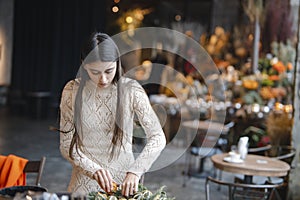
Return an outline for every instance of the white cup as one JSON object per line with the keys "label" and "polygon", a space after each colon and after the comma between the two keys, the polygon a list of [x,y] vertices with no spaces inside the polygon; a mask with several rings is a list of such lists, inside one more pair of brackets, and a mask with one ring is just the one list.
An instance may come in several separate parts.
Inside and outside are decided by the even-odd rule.
{"label": "white cup", "polygon": [[230,154],[229,155],[232,161],[235,161],[240,160],[241,156],[240,154],[232,151],[228,153]]}

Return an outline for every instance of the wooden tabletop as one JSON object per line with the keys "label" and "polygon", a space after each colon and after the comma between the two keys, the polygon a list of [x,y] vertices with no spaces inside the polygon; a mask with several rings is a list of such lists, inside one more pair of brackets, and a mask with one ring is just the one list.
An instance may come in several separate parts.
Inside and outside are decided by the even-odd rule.
{"label": "wooden tabletop", "polygon": [[268,157],[256,155],[248,154],[246,158],[243,163],[232,163],[224,161],[224,157],[228,156],[228,152],[223,154],[217,154],[212,156],[211,159],[215,167],[221,170],[233,173],[242,174],[250,176],[255,176],[253,175],[262,176],[278,176],[276,177],[286,176],[289,170],[290,170],[290,166],[286,163],[285,162]]}
{"label": "wooden tabletop", "polygon": [[216,122],[209,121],[205,121],[191,120],[192,121],[187,121],[183,122],[183,127],[184,127],[196,130],[202,130],[210,132],[214,132],[223,133],[228,132],[229,129],[228,128],[224,126],[224,124]]}

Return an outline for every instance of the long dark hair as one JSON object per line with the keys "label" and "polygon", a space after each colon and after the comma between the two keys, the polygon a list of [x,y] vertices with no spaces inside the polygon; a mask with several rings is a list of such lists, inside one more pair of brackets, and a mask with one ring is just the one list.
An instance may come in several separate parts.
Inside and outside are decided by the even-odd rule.
{"label": "long dark hair", "polygon": [[76,151],[82,147],[82,143],[79,136],[82,131],[81,120],[82,98],[82,93],[85,86],[86,82],[90,79],[87,72],[84,68],[84,64],[85,64],[97,61],[110,62],[116,62],[117,66],[116,73],[112,83],[113,84],[117,85],[117,104],[116,109],[115,124],[111,146],[111,158],[114,157],[117,145],[120,148],[123,144],[122,140],[123,136],[122,105],[120,107],[120,101],[122,93],[121,84],[120,84],[123,73],[120,58],[120,54],[116,44],[107,34],[103,33],[96,32],[91,36],[84,47],[82,48],[81,57],[82,64],[79,71],[78,77],[80,77],[79,85],[75,100],[74,117],[74,129],[75,129],[69,150],[69,155],[72,160],[73,158],[73,150],[75,145]]}

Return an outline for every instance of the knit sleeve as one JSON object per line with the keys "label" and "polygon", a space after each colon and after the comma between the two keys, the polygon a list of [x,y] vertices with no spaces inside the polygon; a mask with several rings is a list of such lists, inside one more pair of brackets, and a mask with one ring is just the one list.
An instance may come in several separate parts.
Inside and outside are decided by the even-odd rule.
{"label": "knit sleeve", "polygon": [[142,87],[136,82],[133,87],[132,94],[133,92],[133,108],[136,115],[146,134],[147,142],[144,148],[128,171],[134,173],[140,176],[144,173],[149,170],[151,166],[158,157],[164,148],[166,144],[166,139],[158,118],[153,110],[148,97],[146,93]]}
{"label": "knit sleeve", "polygon": [[63,90],[61,99],[60,108],[60,151],[63,157],[69,161],[74,167],[76,167],[92,179],[94,173],[101,168],[98,164],[94,162],[82,153],[81,149],[74,147],[77,145],[74,145],[73,154],[72,153],[73,159],[70,158],[69,154],[69,150],[73,135],[75,131],[74,126],[74,120],[73,116],[74,116],[75,88],[77,83],[74,80],[67,83]]}

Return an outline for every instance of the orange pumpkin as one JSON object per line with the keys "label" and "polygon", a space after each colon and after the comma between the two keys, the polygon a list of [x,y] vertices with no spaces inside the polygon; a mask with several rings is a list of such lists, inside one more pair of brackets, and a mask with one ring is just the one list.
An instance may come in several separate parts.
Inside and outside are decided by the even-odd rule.
{"label": "orange pumpkin", "polygon": [[279,61],[272,66],[272,67],[277,71],[280,73],[284,72],[286,69],[285,64],[284,66],[283,62]]}
{"label": "orange pumpkin", "polygon": [[270,74],[269,79],[273,81],[277,81],[281,79],[280,78],[278,75],[271,75]]}
{"label": "orange pumpkin", "polygon": [[253,80],[243,80],[243,87],[247,89],[253,90],[258,88],[259,84],[257,81]]}

